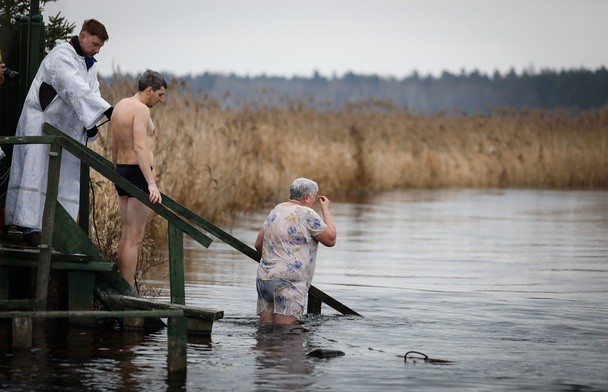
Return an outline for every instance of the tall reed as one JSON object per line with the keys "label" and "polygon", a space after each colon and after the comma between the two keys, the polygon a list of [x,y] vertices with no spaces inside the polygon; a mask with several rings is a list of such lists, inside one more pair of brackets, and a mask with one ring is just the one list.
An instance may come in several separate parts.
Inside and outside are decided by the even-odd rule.
{"label": "tall reed", "polygon": [[[152,109],[152,117],[157,129],[155,173],[160,190],[200,215],[219,224],[229,224],[234,213],[255,210],[287,198],[288,185],[293,179],[302,176],[317,180],[323,194],[336,201],[354,201],[375,193],[399,188],[484,187],[579,188],[608,188],[608,109],[574,115],[565,112],[532,110],[521,112],[503,110],[491,115],[415,115],[395,108],[388,102],[356,102],[340,111],[321,111],[301,102],[286,102],[285,107],[258,107],[253,104],[239,110],[223,109],[216,101],[174,88],[180,81],[172,81],[165,102]],[[106,254],[113,256],[119,234],[116,195],[112,185],[97,173],[92,173],[95,192],[95,231]],[[135,92],[127,79],[114,78],[112,85],[103,85],[102,94],[112,103]],[[147,242],[151,243],[165,231],[164,222],[154,217],[149,224]],[[109,158],[108,126],[104,126],[93,148]]]}

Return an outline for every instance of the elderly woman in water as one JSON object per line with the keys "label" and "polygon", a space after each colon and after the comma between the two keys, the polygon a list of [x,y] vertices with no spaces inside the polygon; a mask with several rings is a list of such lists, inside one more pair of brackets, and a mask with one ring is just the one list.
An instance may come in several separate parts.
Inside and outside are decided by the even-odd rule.
{"label": "elderly woman in water", "polygon": [[[316,182],[306,178],[297,178],[291,185],[289,191],[289,200],[274,207],[266,219],[255,242],[255,247],[261,258],[257,273],[256,285],[258,294],[257,310],[261,323],[288,324],[296,323],[303,314],[305,298],[312,281],[315,267],[317,248],[319,242],[328,247],[335,245],[337,235],[335,226],[329,210],[330,202],[327,197],[318,195],[319,188]],[[312,208],[318,200],[323,218]]]}

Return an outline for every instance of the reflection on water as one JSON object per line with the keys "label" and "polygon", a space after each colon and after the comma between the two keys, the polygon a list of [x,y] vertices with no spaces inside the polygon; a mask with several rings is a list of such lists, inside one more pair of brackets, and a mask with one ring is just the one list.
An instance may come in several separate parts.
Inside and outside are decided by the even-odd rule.
{"label": "reflection on water", "polygon": [[314,362],[304,360],[306,353],[306,337],[308,330],[303,327],[291,326],[268,326],[262,325],[258,327],[254,349],[256,374],[253,382],[257,390],[264,391],[275,388],[279,388],[283,390],[297,390],[313,386],[313,380],[312,376],[314,368]]}
{"label": "reflection on water", "polygon": [[[255,262],[217,241],[207,250],[186,238],[187,304],[223,310],[226,317],[215,324],[211,339],[189,338],[187,380],[176,385],[166,379],[166,330],[146,335],[69,330],[67,337],[39,338],[35,350],[14,353],[0,340],[0,390],[30,390],[36,382],[57,386],[57,390],[183,390],[269,390],[402,390],[406,388],[473,390],[608,390],[607,354],[608,338],[608,191],[468,190],[424,190],[385,193],[364,204],[332,204],[339,237],[336,248],[319,248],[317,270],[313,284],[361,313],[365,317],[341,316],[325,306],[321,317],[308,317],[302,325],[284,330],[258,325],[255,315]],[[267,211],[244,216],[231,233],[251,245]],[[454,363],[449,366],[403,362],[403,353],[413,350]],[[305,354],[317,348],[339,349],[347,355],[329,359],[309,358]],[[159,271],[148,283],[158,286],[164,299],[169,297],[166,271]]]}

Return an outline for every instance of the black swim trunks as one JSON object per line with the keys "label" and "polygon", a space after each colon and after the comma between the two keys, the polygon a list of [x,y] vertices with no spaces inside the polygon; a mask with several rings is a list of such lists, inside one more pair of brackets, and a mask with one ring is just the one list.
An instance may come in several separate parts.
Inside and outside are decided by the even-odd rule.
{"label": "black swim trunks", "polygon": [[[116,172],[126,179],[128,180],[146,193],[149,194],[147,182],[141,170],[137,164],[117,164],[116,168]],[[115,183],[115,187],[119,196],[123,196],[134,197],[128,193],[117,185]]]}

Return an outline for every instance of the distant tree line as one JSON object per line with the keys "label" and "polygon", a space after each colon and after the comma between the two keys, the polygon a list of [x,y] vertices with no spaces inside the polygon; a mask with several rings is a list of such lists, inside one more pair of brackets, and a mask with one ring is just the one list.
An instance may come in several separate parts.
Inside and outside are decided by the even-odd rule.
{"label": "distant tree line", "polygon": [[608,104],[608,70],[603,67],[596,70],[581,69],[556,71],[546,70],[536,73],[526,71],[520,74],[513,71],[503,75],[497,72],[490,76],[475,71],[468,73],[452,74],[446,71],[439,77],[426,76],[422,77],[415,73],[402,79],[347,73],[340,77],[323,77],[316,71],[312,77],[271,77],[263,75],[255,77],[209,73],[186,77],[181,82],[195,94],[215,98],[224,107],[238,107],[246,104],[265,105],[289,105],[302,101],[321,109],[339,109],[356,102],[363,102],[380,107],[388,105],[400,110],[407,110],[413,113],[490,113],[498,109],[511,109],[520,110],[532,108],[563,109],[574,112],[600,108]]}

